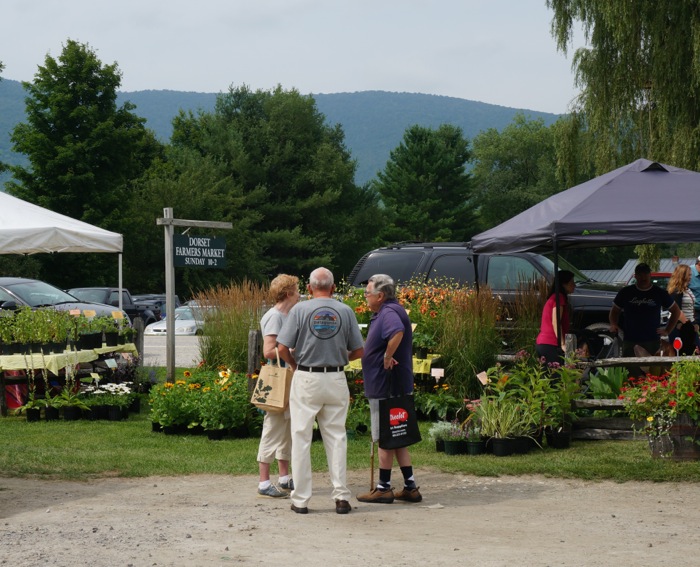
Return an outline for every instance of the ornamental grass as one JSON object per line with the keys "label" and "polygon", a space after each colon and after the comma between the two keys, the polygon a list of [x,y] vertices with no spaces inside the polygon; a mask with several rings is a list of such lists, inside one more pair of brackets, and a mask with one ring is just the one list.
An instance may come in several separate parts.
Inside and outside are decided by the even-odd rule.
{"label": "ornamental grass", "polygon": [[200,351],[204,366],[209,369],[215,369],[220,366],[229,367],[235,372],[245,372],[248,367],[248,341],[249,331],[259,329],[259,322],[265,311],[271,304],[268,297],[269,291],[268,286],[245,280],[241,283],[228,286],[218,286],[198,293],[194,298],[205,313],[204,334],[200,341]]}

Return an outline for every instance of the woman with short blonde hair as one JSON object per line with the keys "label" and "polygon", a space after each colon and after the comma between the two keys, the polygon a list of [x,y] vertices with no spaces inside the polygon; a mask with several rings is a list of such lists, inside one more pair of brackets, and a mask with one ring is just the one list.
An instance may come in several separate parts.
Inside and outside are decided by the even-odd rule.
{"label": "woman with short blonde hair", "polygon": [[[294,486],[289,469],[289,461],[291,457],[291,435],[289,409],[281,413],[265,413],[257,458],[259,465],[259,475],[258,496],[286,499]],[[290,309],[298,302],[300,296],[298,277],[280,273],[270,284],[270,296],[275,304],[262,316],[261,325],[263,340],[263,354],[269,361],[276,360],[277,337],[286,319]],[[270,481],[270,465],[276,459],[278,463],[279,481],[277,486]]]}

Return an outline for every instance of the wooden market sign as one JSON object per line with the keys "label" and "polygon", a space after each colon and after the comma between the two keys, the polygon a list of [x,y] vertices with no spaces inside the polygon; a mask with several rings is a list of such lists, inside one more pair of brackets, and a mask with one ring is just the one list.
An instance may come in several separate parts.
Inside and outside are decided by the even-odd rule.
{"label": "wooden market sign", "polygon": [[226,249],[226,243],[225,238],[216,238],[187,235],[173,235],[174,257],[174,267],[181,267],[206,268],[226,268],[226,263],[225,253]]}
{"label": "wooden market sign", "polygon": [[[164,218],[157,218],[157,225],[164,225],[165,241],[166,326],[166,380],[170,382],[174,381],[175,359],[175,332],[174,317],[175,274],[176,258],[180,257],[185,259],[182,265],[190,267],[220,268],[225,266],[225,245],[223,238],[191,237],[184,235],[174,236],[174,227],[190,227],[216,229],[231,229],[233,223],[229,222],[174,219],[173,214],[173,208],[164,208]],[[182,249],[182,254],[178,254],[175,249],[178,241],[183,242]],[[187,263],[187,257],[192,263]]]}

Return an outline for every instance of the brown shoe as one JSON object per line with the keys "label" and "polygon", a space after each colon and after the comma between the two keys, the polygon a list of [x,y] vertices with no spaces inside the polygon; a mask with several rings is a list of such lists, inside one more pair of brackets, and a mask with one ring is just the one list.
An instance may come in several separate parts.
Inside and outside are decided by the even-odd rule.
{"label": "brown shoe", "polygon": [[352,508],[349,502],[345,500],[335,500],[336,509],[336,513],[339,514],[346,514],[350,512]]}
{"label": "brown shoe", "polygon": [[422,501],[422,496],[419,491],[418,487],[411,489],[405,487],[395,495],[395,499],[410,502],[418,502]]}
{"label": "brown shoe", "polygon": [[388,504],[393,503],[395,496],[393,491],[391,488],[383,490],[376,488],[370,491],[370,492],[356,496],[357,500],[361,502],[372,503],[383,503]]}
{"label": "brown shoe", "polygon": [[291,510],[298,514],[308,514],[308,507],[298,507],[293,504],[291,506]]}

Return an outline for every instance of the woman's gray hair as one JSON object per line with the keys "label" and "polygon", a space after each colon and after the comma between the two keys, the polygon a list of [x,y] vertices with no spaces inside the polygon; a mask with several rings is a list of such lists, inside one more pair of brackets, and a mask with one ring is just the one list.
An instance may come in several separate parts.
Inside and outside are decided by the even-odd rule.
{"label": "woman's gray hair", "polygon": [[373,290],[376,292],[380,292],[384,293],[385,299],[388,300],[396,298],[396,288],[394,280],[389,275],[383,274],[376,274],[369,278],[368,283],[373,283]]}

